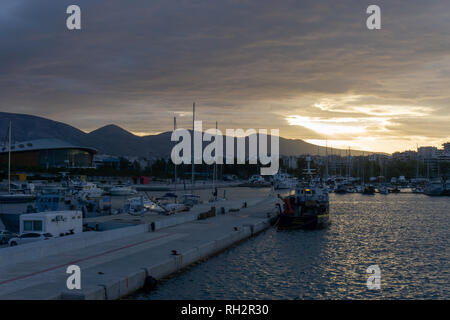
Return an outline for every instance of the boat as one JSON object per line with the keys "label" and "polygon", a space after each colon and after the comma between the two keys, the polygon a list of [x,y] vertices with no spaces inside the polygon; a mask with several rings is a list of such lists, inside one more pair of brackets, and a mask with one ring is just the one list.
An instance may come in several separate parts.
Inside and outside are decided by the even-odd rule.
{"label": "boat", "polygon": [[390,188],[388,189],[389,193],[399,193],[401,192],[399,188],[397,186],[393,188]]}
{"label": "boat", "polygon": [[448,182],[444,185],[444,189],[442,193],[440,194],[443,196],[450,196],[450,182]]}
{"label": "boat", "polygon": [[239,183],[239,187],[244,187],[259,188],[270,187],[271,185],[271,183],[266,181],[262,176],[258,175],[254,175],[250,177],[250,178],[247,182],[240,184]]}
{"label": "boat", "polygon": [[35,196],[31,194],[18,193],[10,192],[12,193],[2,194],[0,196],[0,203],[21,203],[32,202],[35,198]]}
{"label": "boat", "polygon": [[133,195],[137,193],[137,191],[128,186],[119,186],[112,187],[109,192],[110,192],[110,195],[115,196],[126,196]]}
{"label": "boat", "polygon": [[412,188],[412,193],[424,193],[424,189],[420,187],[416,187]]}
{"label": "boat", "polygon": [[348,186],[346,190],[347,193],[355,193],[356,190],[355,189],[353,186]]}
{"label": "boat", "polygon": [[442,182],[440,181],[431,181],[427,186],[424,191],[424,195],[425,194],[429,196],[439,196],[443,194],[444,192],[444,187]]}
{"label": "boat", "polygon": [[104,192],[105,193],[103,189],[99,188],[96,184],[92,183],[85,182],[81,182],[73,185],[72,188],[80,198],[87,199],[99,198],[103,196]]}
{"label": "boat", "polygon": [[340,194],[346,194],[348,189],[344,184],[341,184],[337,186],[335,190],[335,193]]}
{"label": "boat", "polygon": [[388,188],[384,185],[380,185],[378,188],[378,192],[381,194],[389,194],[389,192]]}
{"label": "boat", "polygon": [[374,195],[375,193],[375,189],[372,185],[368,185],[364,187],[363,194],[368,195]]}
{"label": "boat", "polygon": [[327,227],[330,223],[329,216],[329,196],[328,191],[323,184],[314,182],[312,178],[312,173],[310,167],[311,158],[307,156],[307,163],[308,167],[307,172],[310,178],[308,182],[298,184],[295,189],[295,193],[284,198],[279,196],[283,203],[283,207],[278,203],[279,213],[275,223],[279,230],[312,229],[318,229]]}
{"label": "boat", "polygon": [[273,176],[274,189],[276,190],[285,189],[294,189],[297,183],[296,179],[292,178],[289,174],[283,173],[278,173]]}

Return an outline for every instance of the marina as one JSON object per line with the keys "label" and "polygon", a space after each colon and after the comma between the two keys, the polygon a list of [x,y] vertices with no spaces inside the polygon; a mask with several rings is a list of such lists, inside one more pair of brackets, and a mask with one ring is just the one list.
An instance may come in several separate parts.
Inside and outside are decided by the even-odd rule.
{"label": "marina", "polygon": [[[139,312],[169,319],[201,318],[222,319],[289,319],[308,314],[308,300],[450,300],[450,99],[447,92],[450,81],[450,1],[381,1],[377,4],[365,4],[360,1],[189,1],[135,1],[131,6],[121,1],[79,1],[73,4],[50,1],[1,0],[0,5],[1,46],[0,101],[0,303],[10,304],[15,300],[71,300],[116,300],[97,311]],[[311,315],[338,312],[337,302],[313,301]],[[386,314],[383,308],[363,302],[363,308]],[[36,306],[21,309],[36,313]],[[85,316],[92,313],[76,307]]]}
{"label": "marina", "polygon": [[[301,232],[299,236],[315,238],[342,226],[339,215],[349,218],[355,207],[342,210],[346,203],[361,207],[405,201],[412,205],[420,198],[435,199],[431,196],[415,192],[410,188],[380,185],[373,189],[373,197],[367,197],[366,187],[354,192],[341,193],[333,180],[323,181],[313,173],[308,162],[304,177],[296,182],[296,188],[275,188],[269,179],[266,183],[272,187],[259,186],[263,180],[252,177],[247,183],[257,183],[257,187],[243,186],[241,181],[215,183],[199,182],[193,187],[178,189],[168,184],[165,189],[157,185],[139,191],[132,185],[121,185],[102,188],[91,182],[74,182],[65,178],[58,184],[53,183],[49,194],[36,183],[36,206],[30,211],[30,203],[0,203],[2,220],[11,222],[14,216],[18,230],[11,230],[19,235],[33,232],[48,238],[22,239],[13,235],[0,247],[1,299],[120,299],[143,290],[147,292],[133,297],[141,299],[162,297],[158,290],[154,295],[148,290],[154,290],[157,283],[163,283],[161,291],[173,281],[172,276],[182,270],[218,254],[264,231],[260,237],[276,237],[273,232]],[[75,293],[65,288],[65,268],[75,262],[83,268],[83,289]],[[79,222],[65,227],[57,222],[56,218],[64,222],[71,212],[79,215]],[[448,212],[446,205],[448,198],[443,196],[436,203],[442,203],[441,212],[445,216]],[[93,210],[86,209],[93,203],[107,203],[106,208]],[[378,215],[388,214],[392,209],[381,210],[374,207]],[[97,199],[88,196],[91,189],[97,194]],[[319,229],[307,232],[293,229]],[[412,209],[405,206],[399,214]],[[57,211],[69,207],[74,211]],[[363,213],[369,216],[374,213],[370,211]],[[396,188],[398,192],[385,192]],[[58,226],[51,227],[55,220]],[[196,192],[188,195],[187,190]],[[351,245],[358,248],[358,242]],[[354,219],[362,219],[357,214]],[[394,228],[404,228],[400,224]]]}

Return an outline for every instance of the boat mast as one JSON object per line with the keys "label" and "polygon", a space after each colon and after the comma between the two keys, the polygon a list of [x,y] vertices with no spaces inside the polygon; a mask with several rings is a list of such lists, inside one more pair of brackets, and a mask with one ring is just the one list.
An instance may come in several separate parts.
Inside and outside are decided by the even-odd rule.
{"label": "boat mast", "polygon": [[195,168],[194,161],[194,139],[195,127],[194,129],[195,123],[195,101],[193,104],[193,111],[192,126],[192,130],[191,149],[192,158],[191,171],[191,194],[193,194],[194,186],[194,172]]}
{"label": "boat mast", "polygon": [[[174,162],[174,181],[175,179],[174,183],[175,185],[174,187],[176,192],[177,182],[177,166]],[[176,130],[176,118],[174,115],[174,133]]]}
{"label": "boat mast", "polygon": [[[216,124],[215,141],[216,146],[215,151],[215,161],[214,165],[213,182],[213,190],[215,193],[216,189],[216,185],[218,176],[217,163],[217,141],[218,127],[218,123],[216,120]],[[217,200],[217,195],[216,193],[215,200]]]}
{"label": "boat mast", "polygon": [[[419,177],[419,164],[418,149],[418,144],[416,144],[416,179],[420,178]],[[416,182],[417,184],[417,181]]]}
{"label": "boat mast", "polygon": [[11,193],[11,125],[12,125],[10,120],[9,127],[9,139],[8,156],[8,193]]}
{"label": "boat mast", "polygon": [[328,173],[329,175],[328,169],[329,171],[328,164],[328,143],[326,139],[326,148],[325,153],[326,161],[326,165],[325,178],[328,179]]}

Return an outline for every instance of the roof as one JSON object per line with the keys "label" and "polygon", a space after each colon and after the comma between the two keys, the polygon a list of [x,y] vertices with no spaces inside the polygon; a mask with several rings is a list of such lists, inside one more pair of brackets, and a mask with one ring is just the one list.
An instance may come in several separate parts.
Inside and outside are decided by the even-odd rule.
{"label": "roof", "polygon": [[52,217],[60,215],[63,216],[67,216],[80,215],[83,213],[79,210],[66,210],[64,211],[51,211],[34,213],[24,214],[20,215],[20,219],[31,219],[35,218]]}
{"label": "roof", "polygon": [[[96,149],[89,147],[85,147],[74,145],[62,140],[56,139],[41,139],[37,140],[28,141],[13,143],[11,147],[11,152],[16,152],[33,151],[40,150],[61,149],[81,149],[93,153],[97,153]],[[4,144],[0,146],[0,153],[8,152],[8,144]]]}

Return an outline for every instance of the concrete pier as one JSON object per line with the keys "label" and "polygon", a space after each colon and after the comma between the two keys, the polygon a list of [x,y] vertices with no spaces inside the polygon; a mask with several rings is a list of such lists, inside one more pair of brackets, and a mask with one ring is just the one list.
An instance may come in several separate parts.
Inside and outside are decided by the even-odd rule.
{"label": "concrete pier", "polygon": [[[103,232],[88,232],[93,239],[77,239],[73,236],[48,241],[46,251],[36,249],[43,246],[43,242],[35,243],[0,250],[0,299],[117,299],[130,294],[143,287],[146,279],[150,277],[161,279],[190,265],[225,249],[269,227],[270,216],[274,214],[275,204],[279,201],[274,196],[230,202],[205,204],[205,208],[198,208],[198,212],[182,213],[166,217],[158,217],[160,222],[157,228],[152,229],[149,220],[134,221],[135,225]],[[81,290],[68,290],[66,284],[69,275],[65,272],[69,265],[78,265],[81,269]],[[218,215],[199,220],[198,215],[207,207],[215,206]],[[245,201],[247,208],[242,208]],[[33,255],[33,251],[40,252]]]}

